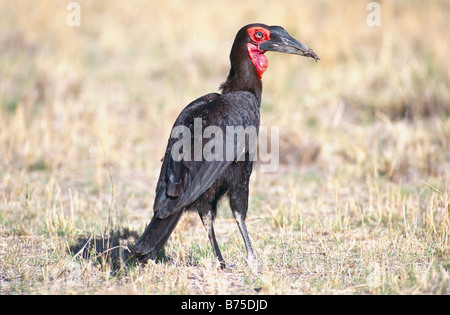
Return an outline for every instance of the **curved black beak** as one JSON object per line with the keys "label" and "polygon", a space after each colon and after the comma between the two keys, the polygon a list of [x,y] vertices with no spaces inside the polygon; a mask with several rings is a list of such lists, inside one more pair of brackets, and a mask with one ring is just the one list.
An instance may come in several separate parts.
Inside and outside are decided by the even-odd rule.
{"label": "curved black beak", "polygon": [[283,28],[279,26],[273,26],[269,28],[271,32],[270,40],[263,42],[259,44],[259,49],[265,51],[274,51],[291,54],[294,54],[313,58],[316,62],[320,59],[314,51],[294,38],[289,35],[287,31]]}

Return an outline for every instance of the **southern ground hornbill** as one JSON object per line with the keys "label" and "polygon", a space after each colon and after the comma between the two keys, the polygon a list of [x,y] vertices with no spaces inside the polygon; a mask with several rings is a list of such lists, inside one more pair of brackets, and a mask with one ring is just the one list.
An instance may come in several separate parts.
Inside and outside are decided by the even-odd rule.
{"label": "southern ground hornbill", "polygon": [[[248,208],[249,184],[253,163],[249,153],[249,145],[245,145],[241,153],[237,152],[239,147],[237,141],[228,142],[233,148],[233,157],[210,159],[204,156],[194,157],[195,146],[201,143],[200,149],[206,144],[194,138],[196,121],[200,121],[202,133],[207,127],[216,126],[225,132],[227,127],[253,127],[258,130],[260,123],[260,109],[262,89],[262,74],[267,68],[268,62],[264,52],[274,51],[311,57],[317,61],[318,57],[313,51],[289,35],[287,31],[279,26],[269,26],[262,24],[249,24],[238,31],[230,53],[231,69],[226,80],[220,87],[222,94],[211,93],[201,97],[186,106],[175,121],[163,160],[159,179],[157,184],[153,218],[135,245],[134,252],[143,260],[154,259],[169,237],[185,211],[197,211],[207,231],[208,237],[221,267],[225,268],[225,263],[216,240],[213,225],[219,199],[228,195],[231,209],[245,244],[247,252],[247,262],[253,271],[257,270],[257,260],[251,245],[245,222]],[[189,139],[186,143],[192,147],[180,153],[178,148],[174,150],[175,143],[180,140],[180,135],[174,137],[173,131],[180,126],[188,129]],[[223,148],[222,152],[227,152],[226,141],[222,141]]]}

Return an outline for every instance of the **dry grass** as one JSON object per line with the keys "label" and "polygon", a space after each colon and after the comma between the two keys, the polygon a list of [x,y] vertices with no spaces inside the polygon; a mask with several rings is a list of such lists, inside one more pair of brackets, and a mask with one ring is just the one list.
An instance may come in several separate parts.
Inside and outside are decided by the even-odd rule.
{"label": "dry grass", "polygon": [[[359,1],[264,1],[226,1],[136,1],[125,7],[121,1],[81,1],[81,27],[67,27],[65,1],[0,1],[1,12],[8,12],[0,21],[0,294],[198,293],[203,294],[356,294],[450,294],[450,254],[449,250],[450,214],[450,70],[448,38],[449,1],[382,1],[382,27],[367,27],[366,3]],[[293,56],[269,54],[269,70],[265,73],[262,112],[263,125],[280,125],[282,165],[276,174],[255,173],[252,179],[248,229],[263,268],[257,276],[246,267],[244,246],[226,203],[222,206],[216,226],[219,242],[230,268],[222,271],[217,268],[203,228],[195,214],[183,218],[158,262],[140,266],[127,251],[149,220],[161,158],[173,120],[184,105],[196,97],[215,90],[227,75],[229,50],[238,27],[254,21],[283,25],[290,33],[315,50],[322,59],[318,64]]]}

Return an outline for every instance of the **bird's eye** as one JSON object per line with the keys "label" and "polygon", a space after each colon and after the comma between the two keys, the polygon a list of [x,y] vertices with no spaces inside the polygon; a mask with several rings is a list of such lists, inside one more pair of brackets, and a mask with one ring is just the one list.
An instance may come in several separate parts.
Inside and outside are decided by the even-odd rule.
{"label": "bird's eye", "polygon": [[263,33],[259,31],[258,30],[255,34],[255,38],[260,39],[264,38],[263,37]]}

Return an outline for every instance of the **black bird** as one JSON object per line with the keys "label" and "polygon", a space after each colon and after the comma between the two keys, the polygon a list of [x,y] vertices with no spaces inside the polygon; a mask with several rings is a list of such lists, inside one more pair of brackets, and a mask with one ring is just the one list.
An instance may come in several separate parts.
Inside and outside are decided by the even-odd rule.
{"label": "black bird", "polygon": [[[221,136],[226,134],[227,127],[253,127],[258,133],[260,122],[260,109],[262,89],[262,75],[267,68],[268,62],[264,52],[274,51],[311,57],[316,61],[320,58],[309,48],[290,36],[286,30],[279,26],[269,26],[262,24],[250,24],[240,29],[237,34],[230,53],[231,69],[226,80],[220,87],[222,94],[211,93],[201,97],[186,106],[175,121],[162,162],[161,170],[156,189],[156,196],[153,208],[154,212],[153,218],[135,245],[134,250],[141,260],[154,259],[166,242],[185,211],[197,211],[207,231],[208,237],[221,267],[225,268],[225,263],[216,240],[213,224],[219,199],[228,195],[231,209],[245,244],[247,252],[247,261],[252,270],[257,270],[257,259],[250,242],[245,222],[248,208],[249,184],[253,162],[248,142],[243,146],[233,137],[232,142],[222,141],[215,142],[223,146],[215,148],[220,156],[213,159],[195,154],[202,153],[206,143],[194,133],[201,127],[201,136],[207,127],[215,126],[223,132]],[[226,158],[227,144],[232,147],[233,156]],[[179,145],[183,137],[187,137],[185,144],[186,148]]]}

